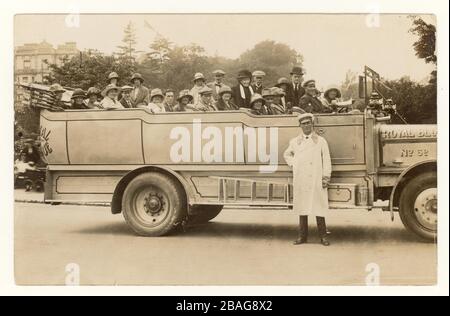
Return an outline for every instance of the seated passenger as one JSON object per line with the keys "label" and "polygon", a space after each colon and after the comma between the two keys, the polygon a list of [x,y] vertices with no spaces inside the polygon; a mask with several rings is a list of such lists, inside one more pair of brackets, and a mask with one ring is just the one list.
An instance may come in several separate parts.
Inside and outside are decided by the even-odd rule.
{"label": "seated passenger", "polygon": [[131,97],[132,103],[135,108],[148,106],[149,100],[149,90],[143,85],[144,81],[144,79],[142,75],[138,73],[134,73],[131,79],[131,82],[134,88],[133,89],[131,93]]}
{"label": "seated passenger", "polygon": [[119,102],[121,103],[124,108],[132,108],[134,107],[133,104],[131,97],[131,92],[133,89],[133,87],[126,85],[121,88],[121,93],[122,97],[121,97]]}
{"label": "seated passenger", "polygon": [[218,100],[215,105],[216,108],[220,111],[230,111],[239,110],[238,106],[233,103],[232,98],[232,91],[230,87],[225,85],[224,85],[219,89],[218,96]]}
{"label": "seated passenger", "polygon": [[322,99],[321,100],[323,105],[333,110],[333,111],[337,111],[338,101],[339,103],[341,97],[341,93],[339,89],[334,87],[333,88],[327,89],[324,94]]}
{"label": "seated passenger", "polygon": [[250,113],[254,115],[267,115],[267,113],[264,106],[266,102],[265,99],[259,94],[254,93],[251,99],[250,105],[250,109],[246,110]]}
{"label": "seated passenger", "polygon": [[95,87],[90,87],[87,92],[87,99],[84,101],[87,108],[92,109],[99,109],[99,99],[101,95],[101,91]]}
{"label": "seated passenger", "polygon": [[286,110],[287,113],[285,114],[289,114],[292,113],[292,102],[288,101],[286,95],[290,87],[290,82],[287,78],[283,77],[279,79],[276,85],[276,87],[280,88],[283,90],[284,94],[281,101],[282,101],[282,104]]}
{"label": "seated passenger", "polygon": [[205,86],[198,92],[199,96],[199,101],[194,106],[194,110],[197,111],[201,111],[205,112],[212,111],[218,111],[218,110],[212,101],[212,93],[213,95],[212,89],[206,86]]}
{"label": "seated passenger", "polygon": [[75,89],[71,97],[72,103],[71,109],[77,110],[86,109],[87,109],[87,107],[84,102],[84,101],[86,97],[85,92],[81,89]]}
{"label": "seated passenger", "polygon": [[165,113],[166,111],[163,103],[164,97],[164,96],[161,89],[156,88],[151,91],[150,96],[150,102],[147,108],[148,109],[153,113]]}
{"label": "seated passenger", "polygon": [[193,97],[190,93],[190,91],[186,89],[186,90],[181,90],[177,99],[178,103],[174,108],[174,112],[191,112],[193,111],[193,107],[192,103],[194,98]]}
{"label": "seated passenger", "polygon": [[273,102],[272,102],[268,111],[270,115],[281,115],[286,114],[286,108],[284,107],[282,99],[285,97],[285,93],[282,89],[277,87],[273,87],[272,90],[273,98]]}
{"label": "seated passenger", "polygon": [[175,91],[171,89],[167,89],[164,93],[164,100],[163,104],[166,112],[174,112],[175,102]]}
{"label": "seated passenger", "polygon": [[265,102],[264,109],[266,115],[271,115],[271,107],[273,103],[275,98],[274,94],[272,93],[275,91],[269,88],[264,88],[262,91],[262,96]]}
{"label": "seated passenger", "polygon": [[310,113],[330,113],[332,110],[327,109],[317,97],[317,91],[316,87],[315,80],[307,80],[304,84],[305,91],[305,95],[302,96],[299,101],[299,105],[305,112]]}
{"label": "seated passenger", "polygon": [[55,83],[50,86],[49,91],[52,93],[53,97],[53,104],[54,108],[58,110],[62,110],[66,108],[66,106],[62,100],[64,94],[66,90],[59,84]]}
{"label": "seated passenger", "polygon": [[112,84],[110,84],[102,91],[105,96],[101,102],[100,101],[99,107],[106,110],[122,109],[124,108],[121,103],[117,100],[117,98],[120,92],[120,88]]}

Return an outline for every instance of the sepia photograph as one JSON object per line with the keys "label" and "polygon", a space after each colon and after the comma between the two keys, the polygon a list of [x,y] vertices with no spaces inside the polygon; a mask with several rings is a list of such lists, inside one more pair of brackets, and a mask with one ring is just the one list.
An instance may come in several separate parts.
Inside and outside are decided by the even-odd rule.
{"label": "sepia photograph", "polygon": [[437,18],[432,14],[217,13],[25,14],[14,15],[14,162],[14,276],[17,286],[129,285],[238,286],[434,286],[438,285],[438,92]]}

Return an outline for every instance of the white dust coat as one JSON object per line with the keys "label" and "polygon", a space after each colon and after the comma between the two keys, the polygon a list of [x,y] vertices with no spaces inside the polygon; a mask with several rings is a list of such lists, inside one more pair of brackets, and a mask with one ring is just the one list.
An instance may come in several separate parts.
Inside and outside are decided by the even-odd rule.
{"label": "white dust coat", "polygon": [[328,190],[322,186],[322,182],[323,178],[330,179],[332,168],[328,144],[325,139],[314,133],[307,139],[303,134],[291,140],[288,149],[284,152],[284,157],[288,165],[293,168],[294,200],[294,205],[293,210],[298,215],[326,217],[329,211],[328,194]]}

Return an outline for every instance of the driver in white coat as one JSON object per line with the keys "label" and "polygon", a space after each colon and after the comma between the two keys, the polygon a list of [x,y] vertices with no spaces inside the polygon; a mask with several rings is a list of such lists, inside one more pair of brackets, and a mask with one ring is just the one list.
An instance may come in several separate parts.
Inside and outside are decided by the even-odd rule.
{"label": "driver in white coat", "polygon": [[296,245],[307,243],[308,239],[308,216],[316,216],[321,242],[325,246],[331,245],[327,238],[327,231],[325,218],[329,212],[328,195],[328,186],[330,182],[332,167],[328,144],[326,140],[314,132],[314,116],[309,113],[299,115],[299,123],[303,132],[297,137],[291,140],[288,149],[284,152],[284,157],[289,166],[293,167],[294,189],[294,212],[300,216],[299,238],[293,243]]}

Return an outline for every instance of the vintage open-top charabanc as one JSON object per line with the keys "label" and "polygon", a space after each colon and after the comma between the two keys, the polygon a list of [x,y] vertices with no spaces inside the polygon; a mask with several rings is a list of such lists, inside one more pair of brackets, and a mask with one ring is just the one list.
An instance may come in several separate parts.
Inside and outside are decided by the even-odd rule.
{"label": "vintage open-top charabanc", "polygon": [[[293,192],[291,171],[282,157],[289,141],[300,133],[296,115],[268,116],[254,116],[246,112],[195,112],[152,114],[144,109],[125,109],[112,111],[92,110],[78,110],[58,112],[41,111],[42,149],[48,165],[45,201],[50,202],[81,201],[111,203],[112,214],[123,213],[128,224],[140,235],[157,236],[169,233],[184,222],[206,222],[217,216],[224,205],[291,207]],[[316,116],[315,129],[329,142],[333,167],[332,183],[329,189],[330,206],[334,209],[354,209],[371,210],[376,200],[390,200],[387,209],[393,215],[397,211],[406,227],[424,240],[435,240],[437,231],[437,164],[436,160],[437,130],[435,125],[388,125],[388,117],[379,117],[369,111],[357,114],[321,114]]]}

